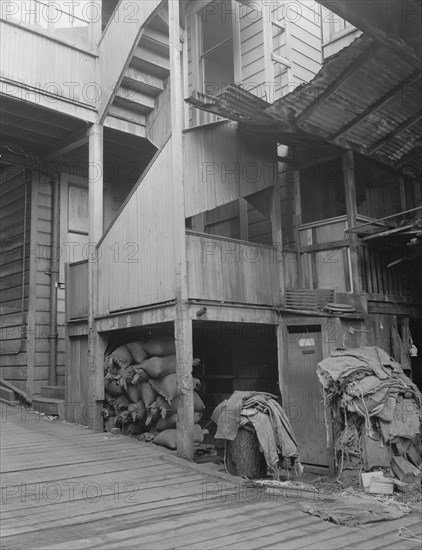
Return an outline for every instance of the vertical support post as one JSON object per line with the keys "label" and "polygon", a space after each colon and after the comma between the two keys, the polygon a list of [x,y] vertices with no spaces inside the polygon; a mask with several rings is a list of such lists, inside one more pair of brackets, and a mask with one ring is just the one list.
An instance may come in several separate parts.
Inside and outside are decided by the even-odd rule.
{"label": "vertical support post", "polygon": [[284,366],[288,364],[287,332],[287,328],[280,314],[279,322],[276,326],[277,345],[278,367],[279,389],[281,394],[283,406],[286,406],[287,401],[288,397],[288,389],[286,385],[284,373]]}
{"label": "vertical support post", "polygon": [[99,400],[103,398],[104,391],[102,366],[103,360],[100,354],[101,342],[95,326],[95,314],[97,302],[97,279],[98,257],[97,245],[103,233],[103,125],[93,124],[88,133],[89,137],[89,246],[88,269],[88,349],[89,361],[88,384],[88,401],[86,411],[88,425],[96,431],[102,431],[101,404]]}
{"label": "vertical support post", "polygon": [[272,238],[273,244],[276,248],[276,254],[275,258],[278,277],[279,299],[279,305],[284,304],[285,278],[285,266],[283,248],[282,223],[281,218],[280,189],[280,184],[278,176],[277,164],[274,169],[275,171],[272,197],[271,210]]}
{"label": "vertical support post", "polygon": [[238,202],[239,210],[240,237],[241,241],[242,240],[248,241],[249,237],[248,222],[248,204],[246,199],[240,198]]}
{"label": "vertical support post", "polygon": [[181,53],[182,49],[180,38],[180,9],[179,0],[168,1],[169,11],[170,74],[171,104],[172,142],[172,185],[174,212],[173,216],[174,224],[174,244],[176,304],[175,333],[177,365],[177,383],[180,394],[177,423],[177,455],[189,460],[193,460],[194,448],[194,417],[192,367],[193,356],[192,341],[192,322],[189,318],[186,251],[185,208],[184,196],[183,143],[183,94]]}
{"label": "vertical support post", "polygon": [[[343,172],[346,205],[347,223],[347,227],[354,227],[358,224],[356,223],[357,213],[356,188],[355,180],[354,159],[353,151],[349,150],[342,154]],[[350,277],[351,293],[362,293],[362,285],[360,279],[358,249],[359,245],[356,233],[350,233],[351,244],[349,248],[349,257]]]}
{"label": "vertical support post", "polygon": [[[287,178],[293,178],[294,204],[294,228],[297,251],[297,270],[299,285],[301,288],[305,288],[304,268],[301,253],[301,249],[300,236],[298,226],[302,224],[302,209],[300,185],[300,173],[298,167],[295,165],[289,166],[288,169]],[[291,177],[290,174],[290,167],[291,169]]]}

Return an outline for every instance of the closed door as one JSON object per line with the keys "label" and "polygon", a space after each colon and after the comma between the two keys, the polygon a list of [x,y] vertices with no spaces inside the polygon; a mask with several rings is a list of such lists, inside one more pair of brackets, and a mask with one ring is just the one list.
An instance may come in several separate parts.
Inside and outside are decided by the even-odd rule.
{"label": "closed door", "polygon": [[333,460],[332,450],[327,448],[327,434],[324,416],[324,408],[321,387],[316,373],[317,365],[322,359],[321,326],[290,326],[287,331],[288,337],[288,359],[287,364],[283,366],[284,370],[283,378],[286,385],[287,394],[285,398],[285,408],[298,442],[299,447],[300,459],[303,464],[320,468],[331,468]]}

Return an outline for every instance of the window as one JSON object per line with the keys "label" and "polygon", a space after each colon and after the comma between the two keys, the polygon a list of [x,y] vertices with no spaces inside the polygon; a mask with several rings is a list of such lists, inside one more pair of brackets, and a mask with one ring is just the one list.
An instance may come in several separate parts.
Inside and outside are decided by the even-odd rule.
{"label": "window", "polygon": [[200,59],[202,74],[203,92],[211,96],[229,84],[235,82],[233,37],[234,9],[231,0],[222,0],[213,2],[204,7],[200,13]]}

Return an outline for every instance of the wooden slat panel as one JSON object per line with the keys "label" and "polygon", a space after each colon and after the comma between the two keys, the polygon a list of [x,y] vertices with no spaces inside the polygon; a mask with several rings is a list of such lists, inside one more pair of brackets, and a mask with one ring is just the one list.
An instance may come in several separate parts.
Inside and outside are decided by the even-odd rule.
{"label": "wooden slat panel", "polygon": [[83,318],[88,316],[88,261],[69,265],[69,278],[66,282],[65,288],[69,296],[68,305],[67,317],[69,320],[74,319]]}
{"label": "wooden slat panel", "polygon": [[204,212],[272,186],[277,175],[276,152],[273,144],[251,136],[238,133],[236,123],[225,123],[196,129],[188,132],[184,135],[185,152],[185,213],[187,217]]}
{"label": "wooden slat panel", "polygon": [[137,188],[122,209],[120,214],[99,246],[98,277],[98,313],[104,313],[166,301],[174,298],[173,225],[173,208],[171,195],[168,191],[168,185],[171,180],[171,165],[172,151],[170,139],[159,154]]}
{"label": "wooden slat panel", "polygon": [[275,248],[262,246],[232,239],[221,239],[187,234],[188,287],[189,298],[256,304],[281,304],[281,299],[277,285],[277,253]]}

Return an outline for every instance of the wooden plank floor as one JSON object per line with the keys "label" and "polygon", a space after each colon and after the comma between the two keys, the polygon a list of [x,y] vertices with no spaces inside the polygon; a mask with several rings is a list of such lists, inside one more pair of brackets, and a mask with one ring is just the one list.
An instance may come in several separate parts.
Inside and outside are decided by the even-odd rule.
{"label": "wooden plank floor", "polygon": [[337,526],[304,513],[299,508],[304,501],[295,498],[259,496],[209,465],[191,465],[176,458],[171,451],[125,437],[94,433],[82,427],[59,422],[49,423],[35,413],[3,406],[1,419],[2,523],[1,549],[54,549],[61,550],[129,548],[146,549],[272,549],[354,549],[370,550],[389,548],[402,550],[422,548],[419,543],[402,540],[397,537],[399,528],[407,527],[420,538],[422,531],[420,513],[414,512],[399,520],[352,528]]}

